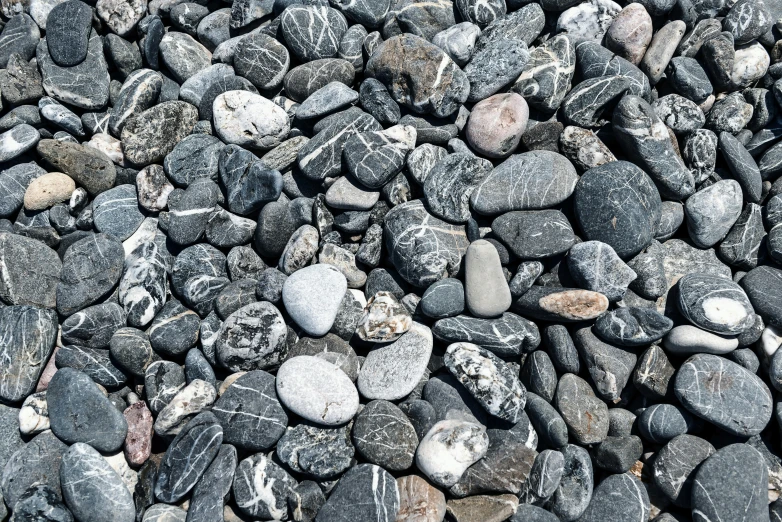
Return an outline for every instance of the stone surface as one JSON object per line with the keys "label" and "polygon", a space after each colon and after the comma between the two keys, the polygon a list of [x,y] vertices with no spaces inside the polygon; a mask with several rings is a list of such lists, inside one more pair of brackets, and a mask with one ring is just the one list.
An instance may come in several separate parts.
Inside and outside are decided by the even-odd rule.
{"label": "stone surface", "polygon": [[485,455],[489,445],[488,437],[484,428],[477,424],[462,420],[443,420],[433,426],[420,442],[416,455],[416,466],[435,484],[444,487],[449,487],[457,483],[468,467]]}

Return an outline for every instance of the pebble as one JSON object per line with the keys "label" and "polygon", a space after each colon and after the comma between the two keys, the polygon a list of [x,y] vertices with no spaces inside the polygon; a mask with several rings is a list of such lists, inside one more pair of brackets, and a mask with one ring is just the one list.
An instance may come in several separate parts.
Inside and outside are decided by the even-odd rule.
{"label": "pebble", "polygon": [[446,505],[445,496],[436,488],[430,485],[423,479],[416,475],[409,475],[397,479],[397,485],[400,497],[397,518],[398,522],[426,522],[443,520],[446,512]]}
{"label": "pebble", "polygon": [[368,517],[380,521],[391,521],[390,515],[398,512],[400,505],[400,496],[396,481],[393,476],[381,467],[370,464],[359,464],[348,471],[339,482],[318,514],[318,519],[324,522],[337,522],[341,520],[357,520],[361,517]]}
{"label": "pebble", "polygon": [[687,200],[685,204],[685,213],[688,231],[694,243],[701,248],[707,248],[714,245],[725,237],[740,215],[742,206],[742,194],[741,187],[737,181],[731,179],[720,181],[699,191]]}
{"label": "pebble", "polygon": [[659,451],[654,460],[653,469],[653,478],[655,483],[665,496],[672,502],[684,508],[690,508],[695,474],[700,465],[717,451],[707,440],[692,435],[682,434],[672,439]]}
{"label": "pebble", "polygon": [[[696,354],[689,358],[677,373],[674,386],[674,391],[684,407],[696,415],[730,433],[741,436],[751,436],[760,432],[770,420],[772,406],[770,393],[766,385],[755,375],[736,363],[711,354]],[[743,382],[740,389],[733,388],[732,383],[739,381]],[[721,408],[714,409],[714,401],[719,401]]]}
{"label": "pebble", "polygon": [[283,109],[257,94],[246,91],[229,91],[215,97],[213,108],[213,117],[218,136],[228,143],[264,151],[269,150],[279,145],[290,130],[288,119]]}
{"label": "pebble", "polygon": [[608,407],[596,396],[587,382],[573,374],[566,374],[561,377],[558,385],[555,398],[555,405],[567,425],[569,432],[579,444],[593,444],[601,442],[607,437],[608,429]]}
{"label": "pebble", "polygon": [[77,442],[62,454],[62,464],[60,468],[60,479],[62,487],[63,498],[67,506],[79,520],[91,521],[114,520],[124,522],[132,522],[135,518],[135,510],[132,495],[120,476],[97,450],[85,443]]}
{"label": "pebble", "polygon": [[746,295],[739,285],[721,277],[696,274],[687,274],[679,280],[679,309],[686,318],[696,326],[720,335],[735,335],[743,332],[754,324],[754,311]]}
{"label": "pebble", "polygon": [[285,470],[263,454],[257,454],[240,461],[235,473],[232,489],[237,508],[247,516],[270,519],[280,519],[287,514],[287,497],[291,495],[296,482]]}
{"label": "pebble", "polygon": [[0,307],[0,333],[5,340],[3,352],[7,362],[0,373],[0,396],[6,401],[14,403],[22,401],[30,394],[35,391],[36,385],[54,348],[57,337],[57,319],[54,311],[27,305]]}
{"label": "pebble", "polygon": [[347,281],[340,271],[333,266],[323,264],[319,264],[296,271],[293,275],[286,279],[282,289],[282,298],[287,311],[295,322],[309,334],[317,336],[323,335],[329,331],[334,323],[341,303],[347,289]]}
{"label": "pebble", "polygon": [[299,356],[290,359],[281,365],[278,371],[276,387],[279,399],[290,410],[309,421],[326,426],[340,425],[348,421],[355,415],[358,408],[358,393],[350,379],[336,366],[320,358],[309,356]]}
{"label": "pebble", "polygon": [[484,456],[488,449],[489,441],[485,428],[477,424],[464,420],[442,420],[434,425],[427,433],[419,444],[416,455],[416,465],[429,479],[437,485],[444,487],[449,487],[457,483],[465,471],[475,462]]}
{"label": "pebble", "polygon": [[342,473],[350,467],[355,455],[356,450],[351,440],[350,431],[347,427],[326,428],[305,424],[301,424],[286,431],[277,445],[278,453],[282,461],[293,470],[319,480],[329,480]]}
{"label": "pebble", "polygon": [[606,47],[612,50],[636,66],[640,63],[652,39],[653,34],[652,19],[642,3],[631,3],[626,6],[617,14],[606,33]]}

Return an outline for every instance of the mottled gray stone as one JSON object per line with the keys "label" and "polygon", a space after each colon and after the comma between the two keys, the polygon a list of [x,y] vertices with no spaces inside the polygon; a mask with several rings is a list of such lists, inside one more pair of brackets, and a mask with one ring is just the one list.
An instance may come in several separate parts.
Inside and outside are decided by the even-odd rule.
{"label": "mottled gray stone", "polygon": [[57,336],[57,320],[55,311],[29,306],[7,306],[0,309],[0,337],[3,341],[1,351],[4,363],[0,369],[0,398],[7,402],[15,403],[23,400],[35,390],[38,380],[42,373],[53,350]]}
{"label": "mottled gray stone", "polygon": [[717,451],[707,440],[692,435],[682,434],[669,441],[655,456],[652,476],[656,485],[669,500],[679,506],[689,508],[691,504],[692,491],[695,474],[701,464]]}
{"label": "mottled gray stone", "polygon": [[678,288],[679,292],[679,309],[688,320],[700,328],[722,335],[734,335],[739,334],[751,327],[755,323],[754,311],[743,289],[737,284],[722,277],[704,274],[691,273],[686,275],[679,280]]}
{"label": "mottled gray stone", "polygon": [[282,468],[263,454],[259,453],[242,460],[236,470],[232,489],[234,499],[238,508],[243,514],[256,518],[281,520],[287,516],[287,497],[292,494],[297,482]]}
{"label": "mottled gray stone", "polygon": [[555,405],[567,425],[569,432],[579,444],[591,444],[598,443],[606,438],[608,431],[608,409],[604,402],[594,395],[591,387],[587,382],[573,374],[566,374],[560,379],[555,398]]}
{"label": "mottled gray stone", "polygon": [[673,326],[673,321],[653,309],[630,307],[623,307],[609,312],[600,316],[595,323],[594,328],[596,333],[605,340],[611,343],[630,347],[647,345],[662,338]]}
{"label": "mottled gray stone", "polygon": [[525,67],[513,86],[512,90],[522,95],[532,107],[547,112],[553,111],[559,108],[568,91],[575,69],[576,57],[575,48],[568,35],[558,35],[530,51],[530,58]]}
{"label": "mottled gray stone", "polygon": [[700,190],[688,199],[685,204],[685,212],[689,235],[695,245],[701,248],[711,247],[723,239],[740,216],[742,205],[742,194],[741,187],[737,181],[729,179],[720,181]]}
{"label": "mottled gray stone", "polygon": [[464,69],[465,74],[470,86],[467,102],[476,102],[487,98],[515,81],[524,69],[530,58],[527,46],[523,41],[504,38],[497,38],[480,46]]}
{"label": "mottled gray stone", "polygon": [[337,56],[340,40],[347,30],[347,23],[343,15],[338,11],[328,6],[304,5],[291,5],[282,12],[280,25],[282,33],[289,48],[303,63],[318,59],[332,58]]}
{"label": "mottled gray stone", "polygon": [[453,153],[435,164],[428,175],[424,184],[424,191],[427,201],[428,210],[437,217],[453,223],[465,223],[470,217],[469,203],[471,194],[490,172],[492,164],[487,160],[462,153]]}

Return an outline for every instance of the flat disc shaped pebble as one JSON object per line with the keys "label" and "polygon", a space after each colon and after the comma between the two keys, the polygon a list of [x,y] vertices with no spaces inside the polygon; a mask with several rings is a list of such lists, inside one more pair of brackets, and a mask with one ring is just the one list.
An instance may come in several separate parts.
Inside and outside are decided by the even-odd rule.
{"label": "flat disc shaped pebble", "polygon": [[290,56],[288,50],[279,42],[270,36],[262,34],[251,34],[241,39],[235,50],[233,64],[237,74],[247,79],[259,89],[265,91],[277,89],[281,86],[285,75],[288,71],[290,64]]}
{"label": "flat disc shaped pebble", "polygon": [[755,312],[744,290],[737,284],[725,278],[706,274],[691,273],[686,275],[679,280],[679,308],[685,317],[698,327],[722,335],[736,335],[742,333],[754,324]]}
{"label": "flat disc shaped pebble", "polygon": [[337,366],[319,357],[307,356],[298,356],[288,360],[280,366],[277,375],[276,388],[279,399],[288,409],[309,421],[326,426],[339,425],[348,422],[356,413],[359,403],[358,393],[354,385],[343,371]]}
{"label": "flat disc shaped pebble", "polygon": [[773,406],[770,390],[757,376],[738,364],[719,356],[708,354],[697,354],[686,360],[675,375],[674,392],[681,403],[687,410],[726,431],[737,436],[748,437],[760,433],[767,425],[771,417]]}
{"label": "flat disc shaped pebble", "polygon": [[78,0],[69,0],[69,1],[56,5],[50,12],[47,18],[46,31],[46,37],[49,53],[52,58],[59,66],[66,67],[75,66],[84,60],[87,55],[88,42],[91,29],[92,11],[88,5]]}
{"label": "flat disc shaped pebble", "polygon": [[293,320],[311,336],[324,336],[331,328],[337,315],[342,300],[347,290],[347,281],[344,275],[333,265],[323,264],[317,264],[298,270],[285,280],[282,289],[282,299],[286,310]]}

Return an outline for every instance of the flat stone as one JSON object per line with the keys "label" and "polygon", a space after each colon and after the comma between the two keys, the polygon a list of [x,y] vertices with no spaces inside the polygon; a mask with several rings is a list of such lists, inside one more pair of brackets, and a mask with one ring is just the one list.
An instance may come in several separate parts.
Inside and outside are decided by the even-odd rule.
{"label": "flat stone", "polygon": [[606,46],[635,65],[639,64],[653,36],[652,18],[641,3],[632,3],[623,8],[614,19],[606,34]]}
{"label": "flat stone", "polygon": [[573,193],[578,179],[575,168],[565,157],[555,152],[539,150],[511,156],[491,171],[471,194],[470,201],[472,208],[480,214],[493,215],[516,210],[533,210],[551,208],[563,202]]}
{"label": "flat stone", "polygon": [[740,216],[742,205],[742,194],[741,187],[736,180],[723,180],[701,190],[688,199],[685,205],[685,213],[687,220],[687,227],[691,238],[695,245],[701,248],[709,248],[724,238]]}
{"label": "flat stone", "polygon": [[4,49],[0,54],[0,66],[6,67],[12,54],[19,54],[22,59],[28,61],[36,55],[36,47],[39,43],[41,36],[39,28],[35,21],[29,15],[22,13],[12,15],[0,34],[0,46]]}
{"label": "flat stone", "polygon": [[[22,434],[29,435],[40,433],[50,428],[50,424],[48,416],[48,408],[45,392],[36,392],[26,398],[18,412],[16,423],[18,423],[18,432]],[[18,437],[21,444],[21,439]]]}
{"label": "flat stone", "polygon": [[310,95],[296,110],[296,117],[303,120],[318,118],[323,117],[348,107],[354,104],[358,101],[359,97],[358,93],[342,83],[336,81],[328,84]]}
{"label": "flat stone", "polygon": [[433,326],[432,331],[437,339],[448,342],[463,342],[474,343],[495,353],[502,356],[514,356],[526,352],[532,351],[540,344],[540,335],[537,327],[534,323],[507,311],[497,319],[484,319],[461,315],[438,320]]}
{"label": "flat stone", "polygon": [[631,86],[630,80],[620,75],[602,76],[586,79],[575,86],[563,99],[560,105],[567,124],[588,128],[600,126],[602,113],[606,106],[629,90]]}
{"label": "flat stone", "polygon": [[601,241],[611,246],[620,257],[625,258],[636,254],[650,244],[652,231],[659,219],[661,205],[658,192],[648,176],[639,168],[629,162],[615,161],[589,170],[581,178],[576,186],[574,202],[576,217],[586,237],[590,240]]}
{"label": "flat stone", "polygon": [[352,85],[355,74],[354,66],[346,60],[335,58],[325,58],[305,63],[292,69],[285,75],[284,82],[285,91],[294,101],[299,102],[303,101],[311,94],[332,81],[339,81],[347,85]]}
{"label": "flat stone", "polygon": [[621,260],[611,246],[599,241],[587,241],[575,245],[570,249],[568,260],[568,269],[575,282],[582,288],[601,293],[607,297],[609,301],[615,302],[623,298],[628,286],[638,275]]}
{"label": "flat stone", "polygon": [[225,442],[251,450],[265,450],[273,446],[284,433],[288,418],[274,394],[270,394],[275,382],[271,375],[257,369],[245,374],[231,384],[221,395],[211,410],[223,427]]}
{"label": "flat stone", "polygon": [[[557,35],[530,51],[530,58],[524,70],[510,89],[522,95],[531,107],[545,112],[549,112],[557,110],[567,94],[575,70],[576,56],[574,42],[566,35]],[[522,10],[530,6],[534,6],[538,4],[527,4]]]}
{"label": "flat stone", "polygon": [[367,516],[377,520],[390,521],[389,515],[398,512],[400,505],[400,496],[396,482],[392,475],[382,468],[371,464],[360,464],[353,467],[343,475],[326,502],[318,513],[318,519],[322,522],[337,522],[347,517],[354,519]]}
{"label": "flat stone", "polygon": [[286,407],[301,417],[318,424],[330,426],[342,424],[348,421],[355,415],[358,408],[358,394],[355,387],[348,377],[336,366],[320,358],[309,356],[300,356],[287,360],[278,370],[276,386],[279,398]]}
{"label": "flat stone", "polygon": [[[767,504],[766,491],[768,484],[768,470],[760,453],[746,444],[731,444],[721,449],[704,461],[695,475],[692,491],[692,507],[694,512],[708,519],[731,519],[737,516],[762,519],[766,516]],[[735,503],[740,498],[749,500],[740,505]]]}
{"label": "flat stone", "polygon": [[134,466],[141,466],[149,459],[151,452],[154,420],[144,401],[139,401],[127,408],[123,413],[128,424],[128,432],[123,450],[128,463]]}
{"label": "flat stone", "polygon": [[566,374],[560,379],[555,398],[555,406],[562,415],[570,433],[579,444],[591,444],[598,443],[606,438],[608,430],[608,410],[604,402],[595,396],[589,384],[582,379],[572,374]]}
{"label": "flat stone", "polygon": [[640,520],[649,518],[650,506],[648,493],[639,479],[629,473],[610,475],[595,488],[591,501],[579,520],[593,522],[605,520],[615,520],[625,518],[632,519],[636,518]]}
{"label": "flat stone", "polygon": [[72,368],[81,371],[99,385],[114,388],[120,386],[127,381],[127,375],[111,362],[108,351],[74,346],[63,346],[57,352],[55,360],[58,368]]}
{"label": "flat stone", "polygon": [[57,65],[64,67],[74,66],[84,61],[88,52],[88,44],[91,28],[92,12],[88,5],[78,0],[71,0],[57,5],[51,10],[47,19],[46,38],[50,55]]}
{"label": "flat stone", "polygon": [[[674,388],[677,397],[687,410],[730,433],[742,436],[749,436],[757,434],[766,426],[770,419],[772,406],[770,393],[766,385],[755,375],[736,363],[712,354],[695,354],[685,362],[677,373]],[[735,388],[733,384],[740,381],[746,384],[739,389]],[[720,401],[720,408],[714,408],[714,401]]]}
{"label": "flat stone", "polygon": [[482,495],[478,495],[464,499],[452,500],[447,503],[447,512],[455,521],[460,522],[476,519],[483,520],[487,522],[501,522],[508,519],[509,516],[515,512],[518,505],[518,499],[513,495],[500,495],[496,496]]}
{"label": "flat stone", "polygon": [[13,403],[22,401],[35,390],[38,381],[54,348],[57,337],[57,320],[55,311],[24,305],[26,306],[9,306],[0,308],[0,334],[4,340],[2,351],[5,362],[0,373],[0,396],[5,401]]}
{"label": "flat stone", "polygon": [[348,28],[345,18],[339,11],[328,6],[304,5],[296,5],[287,7],[281,16],[280,28],[285,39],[291,51],[303,62],[308,62],[313,60],[336,57],[338,53],[339,43]]}
{"label": "flat stone", "polygon": [[734,335],[742,333],[754,324],[754,310],[742,288],[737,284],[718,276],[693,274],[686,275],[679,280],[679,308],[683,315],[696,326],[715,333],[725,335]]}
{"label": "flat stone", "polygon": [[147,368],[144,378],[145,391],[149,407],[152,412],[157,413],[163,409],[179,391],[185,386],[186,382],[184,371],[180,365],[169,361],[161,361],[152,362]]}
{"label": "flat stone", "polygon": [[163,409],[159,411],[154,426],[155,433],[160,437],[172,438],[179,434],[192,418],[211,407],[215,400],[217,393],[213,385],[203,380],[195,379],[177,393]]}
{"label": "flat stone", "polygon": [[71,368],[61,368],[53,377],[47,390],[47,400],[52,431],[62,440],[73,443],[84,442],[102,451],[110,452],[119,449],[124,442],[127,432],[127,423],[121,412],[116,409],[87,375]]}
{"label": "flat stone", "polygon": [[70,511],[58,496],[58,495],[49,485],[34,485],[24,493],[14,505],[13,511],[14,517],[21,520],[30,519],[34,519],[42,516],[41,513],[46,513],[45,520],[49,521],[64,522],[70,522],[74,519]]}
{"label": "flat stone", "polygon": [[20,124],[7,131],[0,134],[0,162],[5,162],[13,159],[28,151],[37,145],[40,139],[40,135],[36,129],[29,125],[25,124]]}
{"label": "flat stone", "polygon": [[526,43],[519,40],[499,37],[493,40],[486,41],[480,46],[464,69],[465,74],[470,85],[467,101],[474,102],[484,100],[515,81],[524,69],[529,60],[530,56]]}
{"label": "flat stone", "polygon": [[686,24],[680,20],[674,20],[665,25],[658,30],[653,37],[643,58],[639,65],[640,69],[649,76],[650,83],[655,84],[660,80],[665,69],[677,48],[686,31]]}
{"label": "flat stone", "polygon": [[706,440],[692,435],[682,434],[669,441],[657,454],[654,460],[652,477],[655,483],[669,500],[679,506],[686,508],[691,507],[692,490],[696,472],[704,461],[716,452],[715,448]]}
{"label": "flat stone", "polygon": [[561,451],[565,458],[564,471],[560,484],[552,497],[550,510],[561,519],[577,519],[586,509],[592,497],[594,480],[592,465],[587,450],[569,443]]}
{"label": "flat stone", "polygon": [[158,500],[173,503],[178,501],[192,489],[218,454],[222,441],[222,429],[213,414],[207,411],[200,414],[190,421],[174,439],[167,449],[159,466],[154,488],[154,495]]}
{"label": "flat stone", "polygon": [[593,382],[598,395],[604,399],[610,401],[618,400],[629,380],[637,361],[636,354],[603,342],[594,335],[591,328],[581,328],[576,331],[573,337],[575,344]]}
{"label": "flat stone", "polygon": [[187,34],[173,31],[165,34],[161,40],[159,46],[160,58],[177,82],[183,83],[199,72],[207,68],[211,63],[211,54],[207,48]]}
{"label": "flat stone", "polygon": [[[496,218],[492,223],[492,232],[518,257],[525,260],[547,258],[567,251],[575,242],[575,237],[568,219],[561,211],[553,210],[523,211],[516,211],[508,212]],[[530,235],[523,232],[532,229],[540,231],[534,235]]]}
{"label": "flat stone", "polygon": [[668,333],[674,325],[673,321],[653,309],[633,307],[623,307],[609,312],[599,317],[594,326],[595,332],[606,341],[623,346],[644,346],[660,339]]}
{"label": "flat stone", "polygon": [[216,520],[223,516],[224,499],[230,492],[234,477],[234,473],[237,466],[237,450],[232,446],[224,443],[220,448],[215,458],[194,487],[190,501],[187,516],[197,518],[201,520]]}
{"label": "flat stone", "polygon": [[347,289],[347,283],[344,276],[333,266],[320,264],[305,268],[297,271],[284,282],[282,296],[286,310],[297,324],[311,335],[319,336],[327,333],[333,324],[340,304]]}
{"label": "flat stone", "polygon": [[64,452],[60,469],[60,479],[65,503],[78,519],[90,522],[98,522],[106,517],[121,522],[131,522],[135,520],[135,509],[131,493],[120,476],[109,464],[99,452],[88,444],[77,442]]}
{"label": "flat stone", "polygon": [[[15,505],[32,486],[47,486],[52,490],[57,498],[61,498],[61,490],[60,471],[63,453],[68,450],[68,446],[61,441],[50,431],[46,431],[32,438],[28,444],[22,444],[21,439],[16,443],[17,449],[11,454],[7,455],[1,482],[4,499],[6,503]],[[14,431],[18,434],[16,427]]]}

